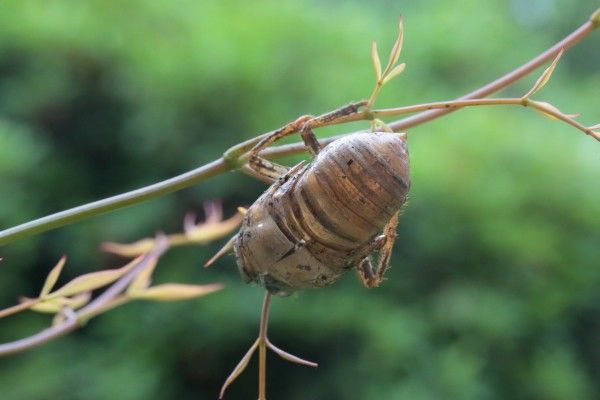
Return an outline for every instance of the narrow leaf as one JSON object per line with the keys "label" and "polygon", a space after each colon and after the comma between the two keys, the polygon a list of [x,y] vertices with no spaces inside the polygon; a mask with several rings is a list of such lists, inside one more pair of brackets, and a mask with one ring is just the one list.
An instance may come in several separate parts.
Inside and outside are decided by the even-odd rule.
{"label": "narrow leaf", "polygon": [[88,303],[91,297],[91,292],[86,292],[73,297],[58,297],[45,300],[39,302],[31,307],[31,310],[38,312],[45,313],[56,313],[61,311],[64,307],[68,307],[73,310],[77,309]]}
{"label": "narrow leaf", "polygon": [[558,118],[553,115],[549,113],[544,111],[544,109],[555,112],[561,114],[562,114],[560,110],[551,104],[546,102],[544,102],[536,101],[535,103],[542,106],[544,108],[535,108],[535,110],[539,112],[543,115],[549,118],[554,120],[558,120]]}
{"label": "narrow leaf", "polygon": [[59,277],[66,262],[66,256],[63,256],[55,266],[50,272],[47,277],[40,294],[40,297],[44,297],[49,294],[52,289],[56,283]]}
{"label": "narrow leaf", "polygon": [[132,297],[136,299],[152,300],[157,301],[175,301],[191,299],[209,294],[219,290],[223,288],[223,285],[219,284],[199,285],[175,284],[163,284],[148,288],[140,292],[133,294]]}
{"label": "narrow leaf", "polygon": [[403,45],[404,35],[404,20],[402,16],[399,21],[399,33],[396,41],[391,51],[389,60],[385,70],[387,74],[397,62],[400,56]]}
{"label": "narrow leaf", "polygon": [[67,304],[71,309],[76,310],[82,307],[88,303],[91,298],[91,292],[85,292],[78,295],[69,298],[68,304]]}
{"label": "narrow leaf", "polygon": [[57,298],[49,299],[38,303],[31,307],[31,310],[34,311],[44,313],[49,313],[53,314],[59,312],[63,308],[66,299],[62,297]]}
{"label": "narrow leaf", "polygon": [[136,266],[144,257],[140,256],[123,267],[116,269],[99,271],[83,275],[74,279],[56,291],[50,294],[49,296],[56,297],[63,297],[94,290],[109,284],[115,281],[124,275]]}
{"label": "narrow leaf", "polygon": [[377,48],[377,45],[375,41],[372,42],[371,55],[376,75],[376,79],[378,82],[381,80],[382,74],[382,70],[381,63]]}
{"label": "narrow leaf", "polygon": [[213,223],[209,223],[201,224],[186,233],[187,238],[195,243],[201,244],[222,238],[237,228],[241,222],[243,217],[241,213],[238,213],[226,220]]}
{"label": "narrow leaf", "polygon": [[145,289],[150,285],[151,281],[151,277],[154,271],[158,261],[158,258],[153,258],[148,264],[136,277],[129,286],[127,290],[128,295],[132,295],[138,293]]}
{"label": "narrow leaf", "polygon": [[146,238],[129,244],[122,244],[110,242],[106,242],[101,245],[101,249],[106,252],[118,255],[124,257],[135,257],[142,254],[146,253],[150,251],[154,248],[155,244],[155,240],[150,238]]}
{"label": "narrow leaf", "polygon": [[403,72],[406,66],[405,62],[400,64],[398,65],[387,75],[386,76],[383,81],[383,84],[385,84]]}
{"label": "narrow leaf", "polygon": [[523,97],[527,98],[531,96],[540,90],[547,83],[555,69],[557,64],[563,53],[565,49],[561,49],[548,68],[545,69],[529,92],[524,95]]}

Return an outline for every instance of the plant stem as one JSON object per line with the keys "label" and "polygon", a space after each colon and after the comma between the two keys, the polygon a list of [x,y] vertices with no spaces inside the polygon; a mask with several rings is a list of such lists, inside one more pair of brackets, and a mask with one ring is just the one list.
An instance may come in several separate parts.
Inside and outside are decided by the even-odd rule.
{"label": "plant stem", "polygon": [[[172,192],[194,185],[220,173],[232,170],[235,166],[229,157],[219,159],[193,170],[161,182],[142,188],[60,212],[10,228],[0,232],[0,246],[21,238],[40,233],[91,217],[165,195]],[[598,10],[590,19],[577,29],[547,50],[528,62],[500,78],[472,92],[463,96],[458,100],[471,99],[485,97],[506,87],[535,70],[541,65],[551,59],[562,49],[567,49],[579,42],[599,26],[597,20]],[[440,117],[458,109],[451,108],[430,110],[389,124],[390,128],[397,131],[416,126]],[[276,157],[304,152],[306,147],[301,143],[271,148],[264,152],[265,156]],[[234,147],[236,154],[260,139],[254,138]],[[331,142],[335,138],[330,138],[320,142],[324,144]],[[347,122],[358,118],[348,118]]]}
{"label": "plant stem", "polygon": [[172,178],[142,188],[90,203],[57,213],[10,228],[0,232],[0,245],[22,238],[46,231],[94,216],[152,199],[177,191],[203,181],[211,177],[229,170],[222,158]]}
{"label": "plant stem", "polygon": [[263,303],[260,322],[259,341],[259,393],[258,400],[266,400],[266,357],[268,340],[267,335],[270,303],[272,295],[267,291],[264,298]]}
{"label": "plant stem", "polygon": [[377,117],[397,115],[425,110],[455,110],[466,107],[479,106],[514,105],[528,107],[532,108],[549,115],[566,123],[578,129],[584,133],[600,141],[600,136],[591,129],[579,123],[569,116],[551,107],[545,103],[532,100],[528,98],[495,98],[491,99],[472,99],[458,100],[428,103],[403,107],[376,110],[372,110],[371,114]]}
{"label": "plant stem", "polygon": [[150,252],[141,260],[139,264],[109,287],[99,296],[87,305],[71,315],[65,321],[58,325],[53,326],[26,338],[3,344],[0,344],[0,357],[18,353],[43,344],[67,334],[74,330],[91,318],[115,305],[114,301],[119,302],[121,294],[139,273],[143,271],[155,258],[159,257],[166,251],[168,246],[164,240],[160,241],[154,250]]}
{"label": "plant stem", "polygon": [[2,310],[0,310],[0,318],[3,318],[17,313],[25,310],[29,308],[35,304],[40,300],[36,299],[29,299],[18,304]]}
{"label": "plant stem", "polygon": [[[543,64],[552,59],[563,49],[567,49],[578,43],[598,27],[594,17],[600,10],[594,12],[589,20],[564,38],[536,57],[521,66],[488,84],[469,93],[456,100],[481,98],[486,97],[507,87],[538,68]],[[440,117],[456,110],[453,109],[441,110],[427,111],[417,115],[394,122],[388,125],[394,130],[397,131],[412,127]]]}

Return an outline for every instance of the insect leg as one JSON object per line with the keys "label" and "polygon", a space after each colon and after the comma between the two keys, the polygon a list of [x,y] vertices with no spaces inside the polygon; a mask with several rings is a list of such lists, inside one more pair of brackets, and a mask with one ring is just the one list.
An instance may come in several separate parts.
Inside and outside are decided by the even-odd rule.
{"label": "insect leg", "polygon": [[370,288],[377,286],[375,280],[376,282],[376,277],[375,273],[370,257],[367,256],[358,264],[357,269],[358,276],[365,287]]}
{"label": "insect leg", "polygon": [[312,130],[314,128],[343,122],[353,115],[357,113],[359,108],[365,105],[367,103],[363,101],[364,102],[352,103],[330,112],[311,119],[307,121],[301,126],[300,133],[305,144],[310,151],[314,155],[318,154],[321,148],[319,143],[315,135]]}
{"label": "insect leg", "polygon": [[286,136],[299,132],[305,144],[312,154],[315,155],[320,151],[320,146],[316,137],[311,129],[323,126],[345,121],[357,112],[360,107],[364,106],[365,102],[352,103],[331,112],[315,117],[308,115],[302,116],[279,129],[274,131],[266,136],[255,145],[249,152],[249,167],[257,174],[252,174],[269,183],[287,173],[287,168],[281,165],[265,159],[259,156],[260,152],[268,147],[276,141]]}
{"label": "insect leg", "polygon": [[310,116],[303,116],[275,131],[261,140],[250,150],[249,159],[249,167],[256,172],[259,176],[271,182],[288,173],[288,168],[284,166],[265,159],[259,156],[259,153],[276,141],[284,137],[297,132],[303,125],[305,123],[313,117]]}
{"label": "insect leg", "polygon": [[279,178],[287,173],[288,171],[287,167],[269,161],[261,157],[257,157],[257,159],[253,160],[253,164],[247,164],[242,167],[242,171],[247,174],[269,184],[271,184]]}
{"label": "insect leg", "polygon": [[309,121],[303,125],[300,131],[301,136],[305,144],[313,156],[319,153],[321,147],[311,127],[311,121]]}
{"label": "insect leg", "polygon": [[383,281],[383,277],[388,270],[391,256],[396,237],[396,233],[398,222],[399,212],[397,212],[388,223],[384,228],[385,241],[382,247],[379,252],[379,257],[378,264],[375,271],[377,281],[377,285]]}
{"label": "insect leg", "polygon": [[358,273],[363,283],[367,288],[371,288],[379,286],[383,280],[383,277],[388,270],[391,256],[396,236],[396,230],[398,223],[398,218],[399,212],[397,212],[387,224],[384,228],[383,235],[377,237],[365,248],[373,251],[378,251],[378,260],[376,268],[373,266],[370,257],[367,255],[360,263],[357,268]]}

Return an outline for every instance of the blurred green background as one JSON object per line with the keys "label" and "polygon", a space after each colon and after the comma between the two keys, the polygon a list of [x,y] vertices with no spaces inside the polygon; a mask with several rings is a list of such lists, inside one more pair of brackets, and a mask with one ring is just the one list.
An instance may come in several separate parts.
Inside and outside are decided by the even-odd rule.
{"label": "blurred green background", "polygon": [[[399,14],[406,18],[405,73],[383,90],[378,106],[396,106],[452,98],[478,87],[536,55],[585,21],[598,4],[585,0],[344,1],[265,1],[252,3],[229,1],[23,1],[0,3],[0,228],[6,228],[53,212],[159,181],[217,158],[227,147],[307,113],[321,113],[369,95],[373,82],[369,43],[376,39],[384,56],[393,43]],[[291,365],[269,355],[268,394],[271,399],[587,399],[600,397],[600,145],[576,130],[525,109],[494,107],[466,110],[410,130],[413,189],[401,222],[389,278],[379,290],[365,290],[351,272],[334,287],[274,300],[270,334],[276,345],[321,364],[317,370]],[[180,303],[134,303],[101,316],[76,333],[38,349],[0,361],[0,397],[4,400],[68,399],[215,399],[222,382],[256,336],[262,290],[242,284],[231,256],[209,271],[199,267],[222,243],[174,250],[159,265],[157,280],[193,283],[225,282],[226,290],[198,300]],[[158,231],[179,232],[183,215],[209,199],[222,199],[228,216],[240,205],[250,205],[266,186],[238,173],[228,173],[181,192],[5,246],[0,271],[0,308],[14,304],[19,295],[35,295],[49,269],[64,252],[70,256],[63,280],[123,262],[97,250],[103,240],[130,242]],[[600,31],[564,55],[551,83],[537,96],[569,112],[581,112],[587,124],[600,122]],[[43,315],[26,314],[0,321],[0,340],[4,342],[29,335],[50,323]],[[256,398],[256,367],[255,363],[229,390],[227,400]],[[503,94],[519,97],[535,80],[534,74]],[[359,124],[319,131],[323,136],[367,127]]]}

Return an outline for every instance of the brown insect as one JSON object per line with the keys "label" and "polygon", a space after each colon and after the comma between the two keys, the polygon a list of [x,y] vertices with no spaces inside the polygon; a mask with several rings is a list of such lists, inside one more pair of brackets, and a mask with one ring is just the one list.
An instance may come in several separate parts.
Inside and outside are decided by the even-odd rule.
{"label": "brown insect", "polygon": [[[267,136],[250,151],[249,166],[261,177],[274,183],[247,211],[240,231],[209,263],[233,248],[241,274],[247,282],[257,282],[273,294],[288,295],[298,289],[325,287],[332,284],[347,270],[356,268],[365,286],[374,287],[379,285],[388,267],[395,238],[399,212],[406,200],[410,186],[409,159],[406,134],[381,132],[352,134],[336,140],[321,150],[311,128],[325,122],[353,112],[358,105],[351,105],[317,118],[303,117]],[[301,133],[304,142],[314,155],[313,161],[307,164],[303,162],[289,169],[261,158],[258,154],[276,140],[297,131]],[[379,252],[377,266],[372,265],[371,254]]]}

